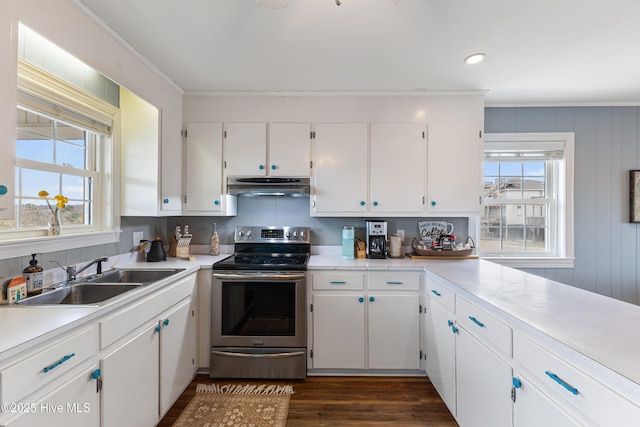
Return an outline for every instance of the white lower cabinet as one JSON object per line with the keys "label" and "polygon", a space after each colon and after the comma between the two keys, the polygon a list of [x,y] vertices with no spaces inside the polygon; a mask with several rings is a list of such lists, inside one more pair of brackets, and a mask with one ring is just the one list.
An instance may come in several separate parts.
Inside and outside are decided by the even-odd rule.
{"label": "white lower cabinet", "polygon": [[419,300],[420,273],[374,273],[364,274],[360,272],[318,272],[311,275],[312,290],[311,295],[312,313],[312,369],[366,369],[389,370],[420,370]]}
{"label": "white lower cabinet", "polygon": [[195,312],[196,301],[189,298],[178,305],[162,316],[162,331],[160,335],[160,417],[164,416],[183,391],[185,387],[192,379],[197,369],[196,361],[197,345],[197,330]]}
{"label": "white lower cabinet", "polygon": [[159,418],[158,412],[159,402],[158,390],[159,384],[159,362],[158,353],[160,338],[155,321],[146,325],[143,330],[101,360],[101,370],[104,379],[103,383],[102,398],[103,427],[150,426],[155,425]]}
{"label": "white lower cabinet", "polygon": [[448,311],[439,303],[432,298],[427,298],[425,322],[425,366],[427,374],[431,382],[448,408],[452,415],[456,416],[456,361],[455,357],[456,345],[456,339],[454,323],[455,319],[454,314]]}
{"label": "white lower cabinet", "polygon": [[42,398],[35,401],[17,405],[9,410],[14,409],[20,414],[1,424],[5,427],[27,427],[40,426],[63,427],[75,427],[96,426],[100,425],[100,395],[97,390],[96,379],[92,378],[92,373],[96,371],[97,365],[81,369],[62,385]]}
{"label": "white lower cabinet", "polygon": [[456,338],[457,412],[456,417],[459,424],[465,427],[484,427],[488,426],[497,427],[508,427],[512,425],[512,403],[511,396],[512,370],[510,365],[504,361],[462,327],[458,327]]}
{"label": "white lower cabinet", "polygon": [[570,427],[583,425],[574,419],[554,401],[546,395],[529,380],[526,376],[520,375],[514,376],[514,386],[513,397],[515,401],[513,407],[513,425],[519,427]]}

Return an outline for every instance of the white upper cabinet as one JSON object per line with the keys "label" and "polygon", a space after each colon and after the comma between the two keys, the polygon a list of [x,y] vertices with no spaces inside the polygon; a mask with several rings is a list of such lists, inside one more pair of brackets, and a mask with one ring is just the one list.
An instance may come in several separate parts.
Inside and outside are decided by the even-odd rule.
{"label": "white upper cabinet", "polygon": [[121,88],[120,97],[121,121],[121,214],[125,216],[153,216],[178,215],[181,211],[181,163],[180,118],[171,116],[162,117],[161,111],[126,89]]}
{"label": "white upper cabinet", "polygon": [[190,215],[236,215],[236,205],[235,196],[223,195],[222,162],[223,138],[223,125],[219,123],[212,123],[200,122],[198,123],[188,123],[186,128],[185,149],[186,160],[184,178],[184,185],[185,203],[183,213]]}
{"label": "white upper cabinet", "polygon": [[342,123],[338,124],[316,124],[313,154],[313,175],[312,182],[315,192],[312,196],[311,214],[321,216],[335,216],[349,213],[360,215],[364,214],[368,208],[368,131],[366,123]]}
{"label": "white upper cabinet", "polygon": [[416,123],[409,124],[372,124],[370,128],[370,184],[371,188],[370,211],[377,214],[412,214],[420,215],[423,211],[425,155],[426,151],[425,128],[424,124]]}
{"label": "white upper cabinet", "polygon": [[428,123],[427,195],[425,210],[426,214],[443,215],[462,215],[469,216],[480,215],[481,211],[483,148],[483,140],[481,134],[482,127],[475,123],[466,122],[462,123]]}
{"label": "white upper cabinet", "polygon": [[423,212],[425,149],[425,126],[421,124],[365,124],[317,124],[315,130],[313,173],[315,190],[311,210],[313,216],[334,216],[339,215],[352,216],[385,215],[412,216],[419,215]]}
{"label": "white upper cabinet", "polygon": [[234,123],[227,123],[224,127],[224,148],[225,176],[263,176],[286,177],[308,177],[310,173],[310,125],[305,123]]}
{"label": "white upper cabinet", "polygon": [[224,127],[224,153],[225,175],[230,176],[267,176],[267,171],[266,156],[267,150],[266,127],[266,123],[226,123]]}
{"label": "white upper cabinet", "polygon": [[268,131],[269,136],[268,145],[268,169],[267,174],[271,176],[286,177],[308,177],[310,174],[310,146],[311,142],[310,131],[310,125],[307,123],[270,123]]}

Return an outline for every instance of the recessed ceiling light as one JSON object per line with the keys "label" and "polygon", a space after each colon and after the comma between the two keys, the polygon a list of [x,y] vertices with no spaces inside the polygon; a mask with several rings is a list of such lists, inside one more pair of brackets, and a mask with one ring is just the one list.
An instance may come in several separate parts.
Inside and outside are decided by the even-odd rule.
{"label": "recessed ceiling light", "polygon": [[476,64],[480,62],[484,59],[486,55],[483,53],[475,53],[471,55],[467,57],[466,57],[464,61],[468,64]]}

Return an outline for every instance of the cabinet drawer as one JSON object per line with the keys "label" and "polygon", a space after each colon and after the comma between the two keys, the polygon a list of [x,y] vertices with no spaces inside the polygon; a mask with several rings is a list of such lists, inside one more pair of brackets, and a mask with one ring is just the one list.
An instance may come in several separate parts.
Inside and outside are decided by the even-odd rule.
{"label": "cabinet drawer", "polygon": [[455,313],[455,294],[447,288],[432,279],[428,278],[426,280],[427,295],[431,300],[436,301],[442,305],[445,309],[451,313]]}
{"label": "cabinet drawer", "polygon": [[368,274],[368,290],[414,290],[416,291],[420,289],[420,279],[421,273],[409,272],[392,272],[388,273],[372,273]]}
{"label": "cabinet drawer", "polygon": [[95,328],[89,328],[51,346],[38,347],[32,351],[33,355],[24,359],[0,372],[0,401],[4,403],[14,403],[59,377],[93,356],[96,350],[96,333]]}
{"label": "cabinet drawer", "polygon": [[527,338],[519,334],[515,334],[514,341],[514,358],[554,396],[559,404],[567,403],[578,409],[589,419],[600,425],[622,426],[629,425],[630,420],[640,420],[640,408],[593,378],[575,368],[571,364],[548,351]]}
{"label": "cabinet drawer", "polygon": [[345,290],[363,290],[364,286],[364,275],[361,273],[331,273],[327,274],[324,273],[320,274],[312,274],[312,285],[314,290],[340,289]]}
{"label": "cabinet drawer", "polygon": [[491,315],[465,300],[458,297],[456,304],[456,315],[457,321],[467,329],[471,333],[493,345],[494,347],[505,355],[511,357],[512,353],[512,329],[501,322]]}
{"label": "cabinet drawer", "polygon": [[195,284],[195,273],[180,280],[176,283],[158,291],[158,292],[133,304],[113,315],[99,322],[100,332],[100,348],[103,349],[115,342],[146,322],[157,316],[181,300],[192,294]]}

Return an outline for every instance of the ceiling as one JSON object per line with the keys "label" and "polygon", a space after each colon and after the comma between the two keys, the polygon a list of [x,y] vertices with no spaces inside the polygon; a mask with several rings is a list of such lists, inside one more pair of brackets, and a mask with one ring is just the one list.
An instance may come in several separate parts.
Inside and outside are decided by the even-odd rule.
{"label": "ceiling", "polygon": [[[247,93],[291,94],[338,93],[361,94],[416,94],[446,91],[486,91],[486,105],[640,105],[640,2],[633,0],[604,1],[582,0],[345,0],[338,7],[335,0],[291,0],[285,9],[272,9],[258,5],[254,0],[73,0],[180,87],[186,94]],[[463,59],[474,52],[484,52],[487,59],[476,65],[467,65]]]}

